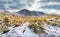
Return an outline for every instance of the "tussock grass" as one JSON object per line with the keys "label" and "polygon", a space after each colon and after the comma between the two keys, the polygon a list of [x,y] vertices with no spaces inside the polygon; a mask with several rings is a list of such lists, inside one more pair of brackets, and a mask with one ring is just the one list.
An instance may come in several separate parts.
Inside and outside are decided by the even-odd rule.
{"label": "tussock grass", "polygon": [[[37,17],[37,16],[32,17],[30,16],[30,17],[23,17],[23,16],[20,16],[15,14],[10,14],[10,13],[7,14],[7,13],[5,13],[4,12],[2,13],[2,12],[0,12],[0,25],[3,25],[3,28],[2,28],[2,26],[0,26],[0,28],[2,28],[0,31],[2,30],[4,32],[5,29],[7,28],[4,28],[5,26],[14,26],[15,25],[15,27],[20,26],[22,25],[22,23],[28,22],[29,23],[29,26],[28,27],[31,28],[34,32],[39,34],[39,33],[43,33],[45,29],[44,29],[44,22],[47,23],[49,26],[50,24],[54,26],[59,26],[60,27],[60,21],[59,20],[60,20],[60,16],[45,15],[44,17]],[[54,19],[51,19],[51,18],[54,18]],[[6,25],[4,26],[4,25]],[[3,29],[3,30],[2,29]]]}

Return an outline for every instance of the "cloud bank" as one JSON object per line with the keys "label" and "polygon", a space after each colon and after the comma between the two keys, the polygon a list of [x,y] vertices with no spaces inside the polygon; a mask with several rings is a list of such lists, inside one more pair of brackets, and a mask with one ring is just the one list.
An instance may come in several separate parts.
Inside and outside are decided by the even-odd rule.
{"label": "cloud bank", "polygon": [[[38,11],[42,11],[48,13],[56,13],[54,12],[58,13],[59,15],[60,11],[60,0],[0,0],[0,10],[12,10],[13,11],[14,10],[15,11],[23,9],[33,10]],[[57,12],[57,11],[58,11],[59,12]]]}

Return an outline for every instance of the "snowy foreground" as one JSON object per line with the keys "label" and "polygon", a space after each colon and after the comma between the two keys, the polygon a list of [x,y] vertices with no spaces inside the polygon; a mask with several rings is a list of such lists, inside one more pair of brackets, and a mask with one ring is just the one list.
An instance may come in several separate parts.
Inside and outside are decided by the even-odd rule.
{"label": "snowy foreground", "polygon": [[60,37],[60,28],[56,26],[46,25],[43,27],[47,30],[44,31],[47,32],[39,35],[33,32],[33,30],[29,29],[28,24],[30,23],[24,23],[23,26],[13,27],[8,28],[11,30],[8,32],[0,35],[0,36],[5,37]]}

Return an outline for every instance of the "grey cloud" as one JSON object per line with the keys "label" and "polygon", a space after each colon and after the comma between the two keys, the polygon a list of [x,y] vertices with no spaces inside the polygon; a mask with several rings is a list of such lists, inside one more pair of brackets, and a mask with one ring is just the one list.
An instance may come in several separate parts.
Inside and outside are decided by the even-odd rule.
{"label": "grey cloud", "polygon": [[34,2],[33,0],[13,0],[12,2],[12,0],[8,2],[9,5],[10,3],[9,8],[14,9],[22,8],[29,7],[33,4],[31,3],[35,3]]}
{"label": "grey cloud", "polygon": [[48,9],[55,9],[60,10],[60,5],[46,5],[39,8]]}
{"label": "grey cloud", "polygon": [[0,4],[6,4],[6,0],[0,0]]}
{"label": "grey cloud", "polygon": [[[22,8],[34,6],[34,4],[37,4],[33,2],[38,1],[36,0],[0,0],[0,9],[4,10],[5,9],[5,5],[8,5],[7,9],[14,9],[12,10],[17,9],[21,9]],[[47,9],[58,9],[59,11],[60,7],[60,3],[59,5],[46,5],[39,8],[40,10],[40,8]],[[60,0],[42,0],[38,2],[42,3],[40,4],[44,4],[46,2],[58,2],[56,3],[60,2]],[[8,2],[8,3],[7,4],[7,2]],[[39,4],[39,6],[40,6],[40,5]],[[36,5],[36,7],[37,7],[37,6]]]}
{"label": "grey cloud", "polygon": [[5,9],[4,5],[0,5],[0,10],[5,10]]}
{"label": "grey cloud", "polygon": [[7,7],[7,9],[20,9],[18,8],[22,9],[20,8],[31,7],[32,5],[33,2],[34,4],[34,0],[0,0],[0,11],[1,9],[4,10],[5,9],[5,5],[9,5]]}
{"label": "grey cloud", "polygon": [[[31,6],[31,4],[35,1],[31,0],[14,0],[14,2],[21,6],[21,4],[23,5],[24,4],[26,6]],[[20,1],[21,3],[19,3]]]}
{"label": "grey cloud", "polygon": [[44,3],[49,2],[60,2],[60,0],[42,0],[39,2],[43,3],[46,2]]}
{"label": "grey cloud", "polygon": [[16,4],[13,4],[9,5],[9,8],[14,9],[18,9],[19,7],[20,6]]}

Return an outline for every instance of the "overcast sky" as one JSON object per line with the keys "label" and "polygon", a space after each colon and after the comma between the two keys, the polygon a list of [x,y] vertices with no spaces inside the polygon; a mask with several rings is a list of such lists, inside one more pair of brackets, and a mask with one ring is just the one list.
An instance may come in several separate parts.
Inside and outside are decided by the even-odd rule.
{"label": "overcast sky", "polygon": [[60,0],[0,0],[0,10],[19,10],[24,9],[33,10],[40,11],[48,13],[55,13],[59,14],[60,12]]}

